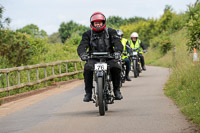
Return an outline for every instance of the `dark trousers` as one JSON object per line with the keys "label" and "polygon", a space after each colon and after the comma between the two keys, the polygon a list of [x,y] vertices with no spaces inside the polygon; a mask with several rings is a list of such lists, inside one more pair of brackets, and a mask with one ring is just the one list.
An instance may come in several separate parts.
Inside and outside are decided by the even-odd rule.
{"label": "dark trousers", "polygon": [[[85,91],[86,93],[90,93],[90,94],[92,93],[93,81],[93,76],[94,64],[98,62],[99,61],[91,59],[85,64],[84,69],[84,77],[85,87]],[[107,61],[107,62],[110,67],[110,71],[112,79],[114,91],[116,90],[120,90],[120,81],[119,83],[120,79],[121,67],[118,63],[117,60],[112,59],[112,60]]]}
{"label": "dark trousers", "polygon": [[129,73],[131,68],[131,63],[129,59],[130,58],[125,58],[124,61],[125,61],[126,69],[126,75],[127,77]]}
{"label": "dark trousers", "polygon": [[145,64],[144,57],[140,52],[139,57],[141,62],[142,68]]}

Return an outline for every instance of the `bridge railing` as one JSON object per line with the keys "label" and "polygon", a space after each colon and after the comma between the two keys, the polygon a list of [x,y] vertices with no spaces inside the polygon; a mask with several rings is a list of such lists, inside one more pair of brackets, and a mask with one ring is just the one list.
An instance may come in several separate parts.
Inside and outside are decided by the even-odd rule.
{"label": "bridge railing", "polygon": [[[45,63],[33,65],[24,66],[11,68],[4,69],[0,69],[0,76],[1,80],[4,80],[5,85],[2,84],[2,82],[0,82],[0,92],[7,92],[7,95],[10,95],[10,90],[13,90],[28,86],[31,86],[45,82],[52,79],[59,78],[66,76],[69,76],[77,74],[83,72],[83,66],[82,61],[78,60],[67,60],[63,61],[59,61],[50,63]],[[25,81],[21,79],[21,73],[22,73],[24,77],[24,72],[27,73],[27,80]],[[15,78],[17,79],[12,79],[9,77],[14,71],[16,74],[16,76],[11,76]],[[72,68],[73,66],[73,71],[68,69],[69,63]],[[58,67],[57,72],[58,70],[57,74],[55,71],[55,67]],[[43,69],[43,75],[41,75],[41,69]],[[15,84],[14,81],[13,81],[11,86],[10,81],[15,80]],[[47,72],[47,68],[49,71],[49,67],[51,72]],[[79,69],[78,71],[77,64],[79,65]],[[39,71],[40,68],[40,73]],[[35,78],[30,78],[33,77]],[[64,69],[63,67],[64,65]]]}

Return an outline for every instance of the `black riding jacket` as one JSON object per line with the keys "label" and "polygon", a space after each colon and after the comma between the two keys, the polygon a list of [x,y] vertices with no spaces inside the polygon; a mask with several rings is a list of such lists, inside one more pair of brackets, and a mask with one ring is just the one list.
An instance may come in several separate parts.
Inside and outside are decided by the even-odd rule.
{"label": "black riding jacket", "polygon": [[93,52],[108,52],[112,53],[117,52],[121,52],[122,54],[123,49],[123,45],[121,43],[120,39],[117,35],[117,34],[116,30],[109,28],[105,29],[99,32],[97,32],[93,30],[89,30],[83,33],[82,38],[82,39],[79,46],[78,45],[77,52],[79,56],[80,56],[85,53],[88,52],[89,54]]}

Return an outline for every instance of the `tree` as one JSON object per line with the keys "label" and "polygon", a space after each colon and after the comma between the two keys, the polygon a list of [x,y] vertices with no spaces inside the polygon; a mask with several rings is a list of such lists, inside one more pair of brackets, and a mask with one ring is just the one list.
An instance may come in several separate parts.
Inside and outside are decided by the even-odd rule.
{"label": "tree", "polygon": [[146,21],[146,19],[141,17],[133,17],[126,19],[126,18],[122,21],[124,21],[123,24],[124,25],[130,24],[133,23],[140,21]]}
{"label": "tree", "polygon": [[71,20],[72,21],[66,22],[68,23],[62,22],[59,29],[59,33],[61,38],[62,43],[63,43],[68,39],[69,39],[74,32],[78,32],[80,36],[81,35],[83,35],[81,34],[90,28],[87,27],[76,23]]}
{"label": "tree", "polygon": [[0,30],[6,26],[3,25],[7,24],[5,25],[9,25],[11,21],[11,19],[9,18],[5,18],[4,20],[3,15],[4,7],[0,5]]}
{"label": "tree", "polygon": [[118,29],[120,26],[129,24],[143,20],[143,21],[147,20],[141,17],[133,17],[126,19],[127,18],[123,19],[122,17],[116,16],[110,16],[109,18],[108,16],[107,23],[108,27],[115,28],[113,29]]}
{"label": "tree", "polygon": [[43,30],[39,30],[39,27],[38,26],[33,24],[28,24],[30,25],[27,25],[20,29],[16,30],[18,32],[25,33],[31,35],[33,37],[37,37],[46,38],[48,36],[46,32]]}
{"label": "tree", "polygon": [[108,16],[107,23],[108,27],[115,28],[116,28],[120,27],[123,23],[123,19],[121,17],[117,16],[110,16],[109,18]]}
{"label": "tree", "polygon": [[200,49],[200,11],[199,13],[200,7],[200,2],[197,0],[195,4],[196,5],[189,6],[189,10],[188,13],[190,17],[188,18],[190,18],[188,24],[187,22],[188,33],[187,31],[187,36],[189,40],[187,44],[187,45],[189,49],[190,50],[194,49],[192,48]]}
{"label": "tree", "polygon": [[164,13],[159,20],[157,24],[158,24],[159,33],[164,32],[162,31],[166,31],[169,26],[173,16],[172,10],[173,11],[172,7],[168,5],[166,5],[164,11]]}
{"label": "tree", "polygon": [[25,34],[8,30],[1,30],[0,35],[0,56],[4,59],[4,63],[6,60],[7,64],[14,66],[19,66],[22,64],[26,64],[31,58],[34,54],[37,54],[37,45],[39,45],[39,43],[36,44],[33,42],[37,40],[31,40],[30,36],[28,36]]}
{"label": "tree", "polygon": [[51,34],[48,39],[50,43],[61,43],[61,39],[59,33],[57,32],[52,34]]}

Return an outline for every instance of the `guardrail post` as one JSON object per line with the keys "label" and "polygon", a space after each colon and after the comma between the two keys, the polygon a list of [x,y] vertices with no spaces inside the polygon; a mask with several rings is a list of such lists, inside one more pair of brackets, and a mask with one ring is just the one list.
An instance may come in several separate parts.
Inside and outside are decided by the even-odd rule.
{"label": "guardrail post", "polygon": [[[44,71],[45,78],[47,78],[47,73],[46,68],[45,66]],[[45,86],[47,86],[47,81],[45,81]]]}
{"label": "guardrail post", "polygon": [[20,83],[20,73],[21,72],[17,71],[17,80],[18,86]]}
{"label": "guardrail post", "polygon": [[77,66],[75,61],[74,64],[75,71],[77,71]]}
{"label": "guardrail post", "polygon": [[[39,75],[38,68],[36,68],[36,81],[39,81]],[[37,85],[37,89],[39,87],[38,83]]]}
{"label": "guardrail post", "polygon": [[65,66],[66,70],[66,73],[68,73],[68,66],[66,62]]}
{"label": "guardrail post", "polygon": [[27,81],[30,82],[30,77],[29,70],[27,70]]}
{"label": "guardrail post", "polygon": [[59,74],[61,74],[61,64],[59,64]]}
{"label": "guardrail post", "polygon": [[2,77],[1,79],[2,74],[0,72],[0,90],[2,86],[3,89],[2,80],[1,81]]}
{"label": "guardrail post", "polygon": [[[59,75],[61,75],[61,64],[59,64]],[[62,78],[60,77],[61,82],[62,80]]]}
{"label": "guardrail post", "polygon": [[54,70],[54,66],[52,66],[52,75],[55,75]]}
{"label": "guardrail post", "polygon": [[36,76],[38,82],[39,80],[39,75],[38,68],[36,68]]}
{"label": "guardrail post", "polygon": [[[9,80],[9,73],[6,73],[6,79],[7,87],[11,86],[10,85]],[[7,96],[11,95],[10,94],[9,89],[7,92]]]}

